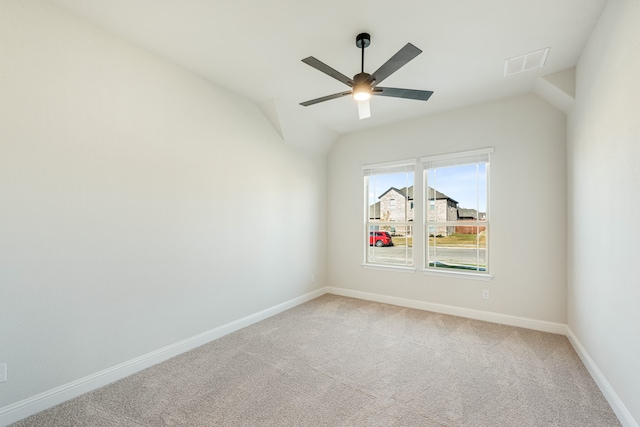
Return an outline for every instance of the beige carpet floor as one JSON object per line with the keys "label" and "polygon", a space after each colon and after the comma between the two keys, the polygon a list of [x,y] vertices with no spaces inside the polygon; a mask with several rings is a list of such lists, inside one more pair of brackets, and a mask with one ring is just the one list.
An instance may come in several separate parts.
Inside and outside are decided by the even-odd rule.
{"label": "beige carpet floor", "polygon": [[18,422],[15,427],[38,426],[440,426],[620,426],[615,415],[569,343],[563,336],[331,295],[326,295],[126,378]]}

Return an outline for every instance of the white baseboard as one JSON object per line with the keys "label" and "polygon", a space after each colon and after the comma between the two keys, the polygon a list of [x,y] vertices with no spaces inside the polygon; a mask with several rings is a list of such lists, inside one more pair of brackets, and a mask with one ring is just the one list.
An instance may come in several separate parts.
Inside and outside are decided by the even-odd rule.
{"label": "white baseboard", "polygon": [[509,315],[440,304],[334,287],[325,287],[229,323],[198,335],[80,379],[7,406],[0,409],[0,426],[5,426],[63,402],[118,380],[185,352],[318,297],[326,293],[412,308],[452,315],[564,335],[567,337],[621,422],[626,427],[640,427],[620,399],[602,373],[570,328],[565,324],[556,323]]}
{"label": "white baseboard", "polygon": [[326,289],[322,288],[261,311],[168,346],[96,373],[31,397],[7,406],[0,408],[0,426],[5,426],[34,414],[123,378],[200,346],[243,328],[318,297],[326,293]]}
{"label": "white baseboard", "polygon": [[578,355],[612,408],[622,425],[626,427],[639,427],[639,423],[635,420],[604,375],[595,363],[569,326],[567,326],[567,337]]}
{"label": "white baseboard", "polygon": [[503,314],[459,307],[390,296],[385,295],[332,287],[326,287],[327,292],[332,294],[389,304],[428,311],[502,324],[557,334],[566,335],[567,331],[566,324],[557,323]]}

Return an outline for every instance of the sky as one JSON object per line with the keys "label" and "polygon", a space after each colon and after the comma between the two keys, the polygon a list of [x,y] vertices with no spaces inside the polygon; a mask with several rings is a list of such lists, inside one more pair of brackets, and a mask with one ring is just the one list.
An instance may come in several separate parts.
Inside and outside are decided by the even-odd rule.
{"label": "sky", "polygon": [[[487,190],[486,164],[472,164],[440,168],[431,170],[428,176],[428,185],[433,188],[457,201],[460,208],[476,209],[482,212],[486,212],[486,198],[481,196],[479,201],[476,194],[485,195]],[[391,187],[401,188],[413,185],[414,172],[404,173],[406,172],[371,176],[369,181],[370,199],[373,202],[377,201],[378,197]]]}

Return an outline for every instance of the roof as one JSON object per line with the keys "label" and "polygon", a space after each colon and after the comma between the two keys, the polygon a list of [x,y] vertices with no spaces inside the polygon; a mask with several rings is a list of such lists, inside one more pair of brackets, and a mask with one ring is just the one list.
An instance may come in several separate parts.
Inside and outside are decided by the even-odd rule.
{"label": "roof", "polygon": [[[379,200],[380,199],[385,196],[388,192],[394,191],[400,194],[401,196],[406,197],[410,200],[414,200],[414,186],[409,187],[404,187],[400,189],[395,187],[391,187],[386,191],[379,196]],[[439,191],[435,191],[435,199],[439,200],[446,199],[452,200],[453,202],[458,203],[456,200]],[[434,189],[430,187],[429,188],[427,199],[433,199]]]}
{"label": "roof", "polygon": [[395,187],[390,187],[389,189],[379,196],[379,200],[383,197],[388,193],[392,191],[394,191],[398,193],[402,196],[408,198],[409,200],[413,200],[413,186],[412,186],[407,189],[407,187],[403,187],[402,189],[399,189]]}
{"label": "roof", "polygon": [[[432,187],[428,187],[427,195],[427,199],[433,199],[440,200],[447,199],[452,201],[456,203],[457,204],[458,202],[445,194],[433,189]],[[434,195],[434,190],[435,192],[435,198]]]}
{"label": "roof", "polygon": [[471,219],[475,220],[480,219],[486,219],[486,212],[478,212],[477,210],[473,209],[462,208],[458,208],[458,218],[461,219]]}
{"label": "roof", "polygon": [[478,214],[476,210],[474,209],[458,208],[458,218],[465,218],[478,219]]}

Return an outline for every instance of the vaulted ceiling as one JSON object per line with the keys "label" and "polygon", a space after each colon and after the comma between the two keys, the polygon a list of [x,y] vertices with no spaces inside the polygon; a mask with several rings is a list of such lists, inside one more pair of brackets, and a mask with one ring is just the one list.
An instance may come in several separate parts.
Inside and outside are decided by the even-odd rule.
{"label": "vaulted ceiling", "polygon": [[[258,104],[285,139],[300,145],[323,144],[318,138],[326,140],[340,134],[392,123],[491,100],[533,92],[537,79],[575,66],[607,0],[400,0],[392,2],[379,0],[108,0],[49,0],[61,7]],[[304,57],[313,56],[350,77],[360,72],[360,51],[355,44],[356,34],[368,31],[372,39],[365,55],[365,71],[373,72],[409,41],[424,52],[384,81],[384,86],[429,90],[435,93],[427,102],[375,96],[371,101],[371,118],[359,121],[355,101],[346,97],[307,107],[299,106],[300,102],[349,89],[339,82],[301,62]],[[507,77],[503,75],[505,59],[548,47],[550,51],[544,67]]]}

